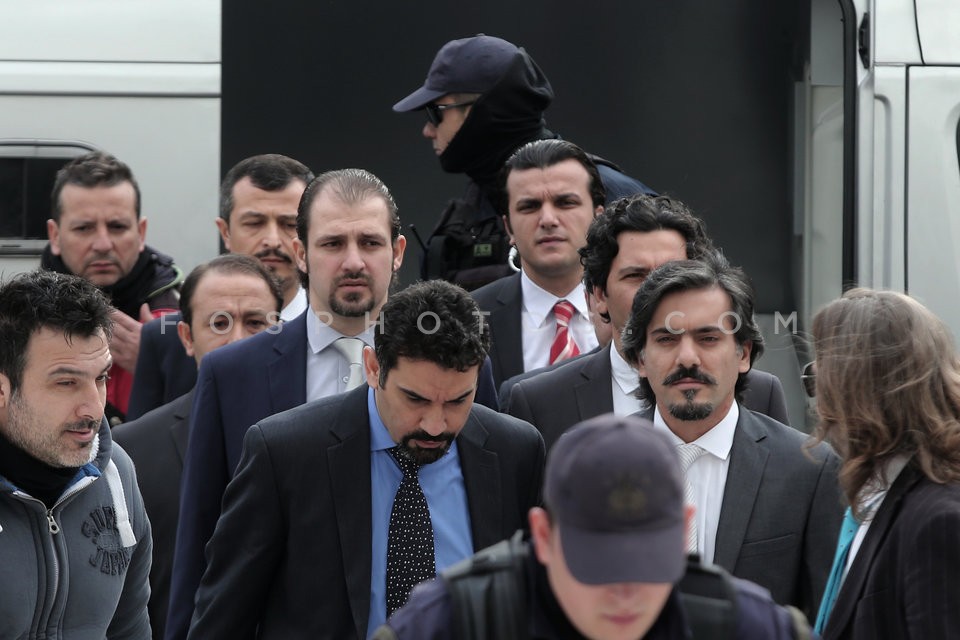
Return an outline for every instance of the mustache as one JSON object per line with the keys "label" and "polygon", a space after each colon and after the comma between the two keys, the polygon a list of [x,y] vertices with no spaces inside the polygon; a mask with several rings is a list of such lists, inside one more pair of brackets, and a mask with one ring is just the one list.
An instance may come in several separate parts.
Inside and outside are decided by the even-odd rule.
{"label": "mustache", "polygon": [[444,432],[437,435],[432,435],[421,429],[415,431],[408,434],[403,437],[400,444],[406,448],[412,440],[418,440],[426,442],[450,443],[454,440],[454,435],[450,433]]}
{"label": "mustache", "polygon": [[362,272],[357,272],[355,273],[347,273],[334,279],[334,283],[337,287],[344,281],[352,280],[356,281],[361,280],[368,285],[372,284],[370,275]]}
{"label": "mustache", "polygon": [[667,386],[672,385],[684,379],[689,379],[706,384],[717,385],[716,379],[700,370],[698,366],[688,367],[680,366],[673,372],[664,379],[662,385]]}
{"label": "mustache", "polygon": [[87,430],[85,429],[97,430],[101,424],[101,420],[82,420],[65,425],[65,430]]}
{"label": "mustache", "polygon": [[288,263],[292,263],[292,258],[278,248],[269,248],[254,254],[254,257],[261,259],[271,257],[283,260]]}

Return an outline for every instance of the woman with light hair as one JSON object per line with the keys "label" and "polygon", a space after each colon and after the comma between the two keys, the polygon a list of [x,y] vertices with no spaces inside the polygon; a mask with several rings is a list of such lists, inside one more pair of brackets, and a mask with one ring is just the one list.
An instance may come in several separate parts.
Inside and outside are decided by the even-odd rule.
{"label": "woman with light hair", "polygon": [[815,626],[825,639],[960,639],[960,359],[950,333],[940,319],[913,298],[899,293],[859,288],[851,290],[819,311],[813,319],[815,383],[809,390],[815,393],[819,422],[814,436],[831,444],[842,458],[840,485],[850,505],[840,535],[835,561]]}

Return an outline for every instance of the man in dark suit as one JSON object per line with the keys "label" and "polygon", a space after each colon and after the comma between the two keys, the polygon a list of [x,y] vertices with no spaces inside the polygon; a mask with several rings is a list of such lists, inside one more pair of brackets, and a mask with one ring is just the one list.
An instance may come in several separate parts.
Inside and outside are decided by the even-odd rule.
{"label": "man in dark suit", "polygon": [[491,339],[477,306],[463,290],[442,280],[416,284],[388,299],[376,327],[375,348],[364,348],[363,359],[368,388],[314,402],[263,420],[247,431],[240,466],[225,495],[223,512],[209,546],[209,565],[199,589],[190,638],[215,639],[309,637],[363,640],[403,603],[413,585],[523,526],[527,510],[538,503],[544,458],[543,440],[531,425],[472,404],[480,369]]}
{"label": "man in dark suit", "polygon": [[[645,408],[634,392],[639,385],[637,373],[622,357],[621,333],[627,321],[634,296],[648,273],[665,262],[697,257],[712,249],[712,242],[706,234],[702,223],[683,203],[664,196],[639,194],[617,201],[596,218],[588,230],[586,244],[580,251],[584,268],[584,282],[595,302],[595,319],[611,328],[612,342],[594,354],[563,363],[554,370],[516,381],[511,389],[501,389],[501,396],[506,397],[501,409],[535,425],[543,435],[548,449],[565,430],[578,422],[609,412],[626,416]],[[746,407],[787,423],[786,404],[780,380],[771,374],[752,369],[747,374],[747,386],[743,400]]]}
{"label": "man in dark suit", "polygon": [[730,266],[720,252],[708,252],[699,261],[670,261],[652,272],[637,293],[622,339],[624,358],[639,370],[641,396],[653,405],[645,414],[676,444],[686,473],[688,501],[696,508],[687,549],[743,578],[768,588],[778,603],[795,605],[810,616],[818,604],[826,582],[841,517],[837,480],[837,457],[824,443],[808,449],[806,435],[743,406],[740,400],[748,370],[763,351],[763,339],[753,318],[753,289],[742,270]]}
{"label": "man in dark suit", "polygon": [[[230,253],[254,256],[278,278],[283,294],[282,321],[292,320],[306,309],[306,293],[300,285],[293,255],[293,241],[296,235],[296,216],[298,203],[306,186],[314,177],[309,168],[294,159],[278,154],[263,154],[244,159],[229,170],[220,185],[220,211],[216,223],[224,245]],[[132,420],[188,392],[196,383],[196,363],[184,351],[177,336],[177,324],[182,318],[177,314],[149,322],[143,327],[127,418]]]}
{"label": "man in dark suit", "polygon": [[[395,203],[386,185],[367,171],[349,169],[325,173],[310,183],[299,205],[295,254],[303,280],[308,281],[310,309],[295,319],[250,340],[224,348],[204,359],[198,374],[188,451],[184,466],[183,486],[166,635],[169,640],[182,640],[186,635],[193,609],[195,593],[205,566],[204,548],[215,528],[225,488],[236,470],[246,429],[263,418],[320,398],[341,393],[364,383],[360,355],[362,347],[373,343],[373,327],[404,254],[405,244]],[[488,401],[496,403],[495,393],[488,374],[485,378]]]}
{"label": "man in dark suit", "polygon": [[[194,394],[191,388],[185,394],[133,421],[122,424],[113,429],[113,439],[124,448],[136,465],[138,481],[152,528],[154,554],[150,575],[151,594],[148,606],[153,639],[162,640],[164,633],[179,508],[180,481],[188,439],[190,413]],[[180,300],[183,320],[175,327],[184,351],[196,367],[206,354],[224,345],[260,332],[275,324],[282,301],[281,288],[268,270],[252,257],[231,254],[219,257],[194,269],[183,283]]]}
{"label": "man in dark suit", "polygon": [[960,360],[953,340],[944,323],[917,301],[900,293],[855,288],[822,309],[813,319],[817,409],[821,419],[814,435],[833,443],[842,454],[843,489],[849,505],[828,586],[816,621],[824,640],[945,640],[960,637],[960,474]]}
{"label": "man in dark suit", "polygon": [[578,250],[585,244],[587,229],[596,215],[603,211],[605,191],[596,166],[578,146],[562,140],[540,140],[523,145],[507,161],[501,175],[501,210],[509,237],[520,258],[521,272],[479,288],[472,293],[489,321],[493,340],[491,354],[496,385],[519,373],[566,359],[595,348],[598,344],[587,309]]}

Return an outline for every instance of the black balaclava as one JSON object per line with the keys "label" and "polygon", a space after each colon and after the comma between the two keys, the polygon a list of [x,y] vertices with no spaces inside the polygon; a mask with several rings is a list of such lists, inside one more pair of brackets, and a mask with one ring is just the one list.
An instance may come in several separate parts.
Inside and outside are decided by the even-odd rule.
{"label": "black balaclava", "polygon": [[439,158],[443,170],[449,173],[465,173],[484,188],[489,190],[506,160],[517,148],[533,140],[557,137],[546,128],[543,113],[552,101],[554,94],[549,81],[538,66],[523,48],[519,49],[503,77],[473,104],[464,123]]}

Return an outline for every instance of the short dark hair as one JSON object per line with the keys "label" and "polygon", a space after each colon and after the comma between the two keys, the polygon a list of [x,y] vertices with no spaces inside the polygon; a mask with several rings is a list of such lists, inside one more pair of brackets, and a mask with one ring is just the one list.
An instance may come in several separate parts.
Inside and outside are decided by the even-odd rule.
{"label": "short dark hair", "polygon": [[135,194],[135,209],[137,220],[141,214],[141,196],[139,186],[129,166],[110,154],[100,151],[95,151],[77,157],[68,162],[57,172],[51,194],[51,218],[58,223],[62,213],[62,205],[60,198],[63,188],[68,184],[89,188],[101,186],[111,187],[128,181],[133,187]]}
{"label": "short dark hair", "polygon": [[471,367],[483,364],[490,347],[490,332],[479,306],[463,288],[442,280],[431,280],[414,284],[388,298],[381,311],[380,321],[376,326],[374,339],[376,356],[380,367],[380,386],[384,385],[389,371],[395,368],[400,357],[431,362],[443,368],[465,371]]}
{"label": "short dark hair", "polygon": [[32,335],[44,328],[62,332],[67,341],[75,337],[90,338],[102,331],[108,341],[112,334],[113,322],[110,315],[113,309],[101,291],[94,285],[80,277],[43,270],[38,270],[17,275],[0,288],[0,370],[10,381],[12,394],[21,386],[29,341]]}
{"label": "short dark hair", "polygon": [[583,166],[589,177],[589,192],[594,207],[603,206],[606,198],[605,188],[596,165],[586,153],[574,143],[559,139],[546,139],[529,142],[517,149],[506,161],[498,176],[497,203],[500,213],[509,219],[509,194],[507,188],[507,183],[510,173],[516,170],[545,169],[570,159],[575,160]]}
{"label": "short dark hair", "polygon": [[[732,266],[718,250],[704,254],[699,260],[688,260],[669,262],[654,270],[640,287],[634,299],[630,316],[624,328],[622,342],[624,358],[631,364],[637,364],[643,356],[650,321],[664,298],[672,293],[718,287],[727,293],[731,302],[731,312],[739,324],[733,338],[741,349],[748,341],[752,344],[750,359],[751,366],[762,355],[764,348],[762,335],[754,317],[754,290],[744,270]],[[640,376],[640,397],[651,402],[655,400],[654,392],[646,377]],[[747,386],[746,373],[740,373],[735,386],[735,394],[738,401],[742,401],[742,395]]]}
{"label": "short dark hair", "polygon": [[248,275],[261,278],[267,285],[276,303],[275,311],[279,312],[283,305],[283,299],[282,290],[276,277],[256,259],[246,255],[236,254],[225,254],[200,265],[193,269],[185,280],[181,288],[179,304],[182,320],[192,328],[192,300],[199,283],[206,274],[213,272],[232,275]]}
{"label": "short dark hair", "polygon": [[666,196],[656,196],[641,193],[621,198],[608,205],[603,213],[595,218],[588,230],[586,244],[579,251],[584,269],[584,282],[588,291],[598,287],[605,293],[611,267],[619,251],[618,237],[625,232],[651,232],[661,230],[672,230],[680,234],[686,241],[686,259],[698,259],[701,255],[714,250],[713,243],[707,235],[704,223],[683,203]]}
{"label": "short dark hair", "polygon": [[326,189],[332,189],[344,203],[353,205],[372,197],[379,197],[385,201],[390,219],[391,233],[391,240],[396,241],[400,234],[401,225],[396,204],[388,188],[377,176],[363,169],[342,169],[322,173],[309,183],[299,203],[297,219],[297,229],[298,237],[305,247],[308,247],[308,236],[310,221],[310,211],[313,201]]}
{"label": "short dark hair", "polygon": [[301,180],[305,186],[314,179],[314,175],[308,167],[296,160],[280,154],[263,154],[247,158],[234,165],[227,173],[220,185],[220,217],[228,223],[234,206],[233,188],[244,178],[249,177],[252,184],[258,189],[269,192],[282,190],[295,180]]}

